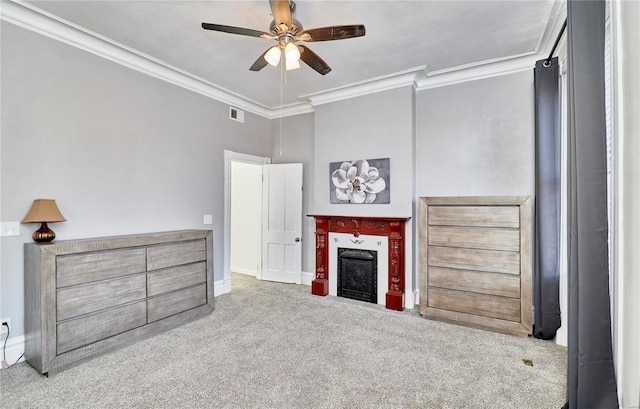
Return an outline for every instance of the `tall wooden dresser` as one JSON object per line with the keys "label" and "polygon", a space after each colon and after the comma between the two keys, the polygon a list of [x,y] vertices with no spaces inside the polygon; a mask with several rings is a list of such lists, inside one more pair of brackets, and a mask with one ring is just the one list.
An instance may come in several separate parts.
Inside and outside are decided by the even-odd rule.
{"label": "tall wooden dresser", "polygon": [[425,317],[514,335],[525,336],[532,333],[532,199],[528,196],[503,197],[420,197],[420,314]]}
{"label": "tall wooden dresser", "polygon": [[81,240],[59,241],[47,244],[26,243],[25,251],[25,359],[41,373],[53,373],[92,357],[168,330],[206,315],[213,310],[213,269],[212,230],[187,230],[179,231]]}

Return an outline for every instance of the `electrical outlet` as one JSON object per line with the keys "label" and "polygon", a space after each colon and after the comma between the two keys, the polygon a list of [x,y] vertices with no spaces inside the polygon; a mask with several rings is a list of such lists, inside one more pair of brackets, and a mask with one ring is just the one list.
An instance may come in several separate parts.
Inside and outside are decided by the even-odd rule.
{"label": "electrical outlet", "polygon": [[8,328],[4,324],[5,322],[9,326],[9,330],[11,326],[11,319],[9,318],[3,318],[0,322],[2,324],[0,328],[0,334],[4,334],[4,333],[8,332]]}

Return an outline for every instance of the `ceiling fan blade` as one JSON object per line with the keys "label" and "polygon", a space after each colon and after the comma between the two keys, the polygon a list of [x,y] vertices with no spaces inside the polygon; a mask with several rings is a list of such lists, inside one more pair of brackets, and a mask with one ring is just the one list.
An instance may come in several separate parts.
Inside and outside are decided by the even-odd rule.
{"label": "ceiling fan blade", "polygon": [[223,25],[207,23],[202,23],[202,27],[203,29],[216,31],[242,35],[256,37],[260,37],[270,39],[274,37],[271,34],[261,31],[244,28],[232,26]]}
{"label": "ceiling fan blade", "polygon": [[331,70],[327,63],[323,60],[316,54],[308,48],[302,45],[297,45],[301,51],[300,59],[316,71],[322,75],[328,74]]}
{"label": "ceiling fan blade", "polygon": [[365,35],[365,25],[345,25],[343,26],[335,26],[311,29],[302,31],[298,36],[299,39],[304,41],[311,42],[345,39],[363,36]]}
{"label": "ceiling fan blade", "polygon": [[268,48],[253,64],[250,68],[250,71],[259,71],[265,67],[268,64],[264,57],[269,50],[271,48]]}
{"label": "ceiling fan blade", "polygon": [[270,4],[272,12],[276,25],[285,24],[288,28],[292,28],[292,21],[291,10],[289,0],[270,0]]}

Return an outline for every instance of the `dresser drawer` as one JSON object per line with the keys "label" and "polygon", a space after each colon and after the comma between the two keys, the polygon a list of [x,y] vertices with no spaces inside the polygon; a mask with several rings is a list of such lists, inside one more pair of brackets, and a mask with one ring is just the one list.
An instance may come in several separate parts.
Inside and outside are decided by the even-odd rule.
{"label": "dresser drawer", "polygon": [[121,333],[142,326],[146,324],[146,303],[145,300],[74,319],[57,324],[57,353],[60,354]]}
{"label": "dresser drawer", "polygon": [[200,262],[181,266],[158,270],[148,273],[147,278],[147,296],[149,297],[198,284],[206,281],[206,262]]}
{"label": "dresser drawer", "polygon": [[158,320],[207,303],[206,290],[206,284],[199,284],[199,285],[151,298],[147,300],[147,305],[148,323],[153,322]]}
{"label": "dresser drawer", "polygon": [[428,210],[428,225],[453,226],[484,227],[520,228],[520,212],[518,206],[430,206]]}
{"label": "dresser drawer", "polygon": [[173,244],[153,246],[147,249],[147,270],[149,271],[201,261],[206,260],[206,245],[205,240],[193,240]]}
{"label": "dresser drawer", "polygon": [[520,261],[520,253],[516,252],[512,252],[445,247],[429,246],[427,261],[429,267],[439,267],[498,273],[519,275],[521,266]]}
{"label": "dresser drawer", "polygon": [[428,246],[439,246],[478,249],[517,252],[520,250],[520,231],[516,229],[471,227],[473,228],[442,226],[428,226]]}
{"label": "dresser drawer", "polygon": [[462,270],[437,267],[428,267],[428,287],[434,287],[464,291],[515,298],[520,298],[521,294],[521,284],[519,276],[508,274],[488,273],[476,271]]}
{"label": "dresser drawer", "polygon": [[434,308],[482,316],[516,322],[520,322],[520,299],[502,297],[452,290],[433,288],[428,288],[428,306]]}
{"label": "dresser drawer", "polygon": [[90,313],[123,304],[146,298],[146,274],[138,274],[130,276],[60,289],[57,292],[57,322],[81,315]]}
{"label": "dresser drawer", "polygon": [[76,255],[59,256],[56,260],[56,287],[58,288],[128,275],[146,271],[146,254],[144,248],[131,249],[104,251],[87,253]]}

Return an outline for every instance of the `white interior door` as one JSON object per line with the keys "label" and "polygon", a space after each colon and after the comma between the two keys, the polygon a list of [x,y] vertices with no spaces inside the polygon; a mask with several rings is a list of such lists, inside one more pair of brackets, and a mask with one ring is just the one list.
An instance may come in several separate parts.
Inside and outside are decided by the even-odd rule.
{"label": "white interior door", "polygon": [[262,233],[263,238],[261,279],[265,280],[301,284],[301,252],[302,222],[302,174],[303,168],[301,162],[292,164],[272,164],[263,166],[263,202]]}

